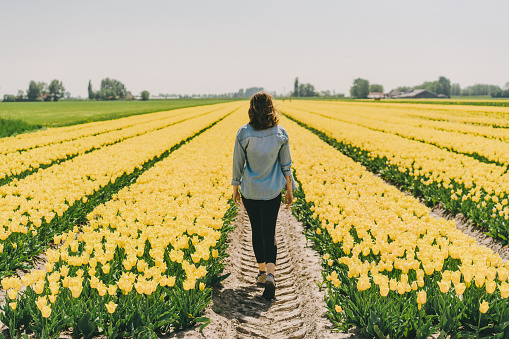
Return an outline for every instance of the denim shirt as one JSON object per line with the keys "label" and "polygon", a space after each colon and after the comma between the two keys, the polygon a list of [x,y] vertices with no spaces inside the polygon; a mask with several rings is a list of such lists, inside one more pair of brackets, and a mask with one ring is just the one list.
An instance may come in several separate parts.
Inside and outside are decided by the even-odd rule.
{"label": "denim shirt", "polygon": [[292,184],[292,189],[297,189],[296,184],[291,171],[291,162],[289,139],[287,132],[283,127],[279,125],[263,130],[255,130],[251,125],[247,124],[239,129],[236,137],[233,158],[233,178],[231,184],[235,186],[241,186],[241,190],[242,196],[248,199],[261,200],[269,200],[278,196],[286,185],[286,176],[291,176]]}

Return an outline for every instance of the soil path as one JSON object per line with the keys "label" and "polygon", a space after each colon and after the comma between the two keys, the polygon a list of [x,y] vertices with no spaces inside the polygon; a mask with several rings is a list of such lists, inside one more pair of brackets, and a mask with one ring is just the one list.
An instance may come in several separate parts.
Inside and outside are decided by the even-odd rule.
{"label": "soil path", "polygon": [[324,293],[316,284],[322,281],[320,259],[317,253],[310,247],[302,233],[303,227],[287,209],[281,208],[277,222],[276,235],[278,248],[276,274],[276,295],[274,300],[268,302],[262,297],[263,289],[254,283],[258,271],[252,247],[250,224],[245,210],[241,208],[236,220],[236,228],[229,236],[229,251],[230,257],[226,259],[226,270],[231,275],[214,291],[212,305],[206,310],[205,315],[211,319],[211,323],[200,333],[197,328],[175,333],[170,336],[178,338],[359,338],[354,333],[331,333],[332,323],[324,316],[325,310]]}

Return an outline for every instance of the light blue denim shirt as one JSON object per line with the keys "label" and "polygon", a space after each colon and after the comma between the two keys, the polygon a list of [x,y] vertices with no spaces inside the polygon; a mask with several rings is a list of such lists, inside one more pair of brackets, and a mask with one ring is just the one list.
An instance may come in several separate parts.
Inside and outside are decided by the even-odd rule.
{"label": "light blue denim shirt", "polygon": [[233,158],[233,178],[231,184],[235,186],[241,186],[241,190],[242,196],[248,199],[261,200],[269,200],[278,196],[286,185],[286,176],[291,176],[293,189],[297,189],[296,184],[291,171],[291,162],[289,139],[287,132],[283,127],[279,125],[263,130],[255,130],[251,125],[247,124],[239,129],[236,137]]}

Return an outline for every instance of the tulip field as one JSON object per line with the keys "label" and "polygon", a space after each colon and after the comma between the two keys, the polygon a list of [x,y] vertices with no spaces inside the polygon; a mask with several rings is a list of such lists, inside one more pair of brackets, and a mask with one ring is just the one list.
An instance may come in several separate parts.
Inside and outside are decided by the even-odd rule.
{"label": "tulip field", "polygon": [[477,245],[475,240],[456,229],[455,222],[432,217],[428,207],[370,172],[376,172],[383,178],[404,188],[428,204],[442,203],[451,212],[462,212],[493,237],[507,244],[509,225],[508,191],[503,126],[508,122],[502,113],[474,109],[413,106],[408,107],[324,102],[285,103],[282,110],[288,118],[283,122],[291,136],[296,176],[303,187],[293,211],[309,225],[308,235],[323,256],[324,282],[328,287],[327,307],[329,316],[340,329],[355,327],[368,337],[386,338],[415,337],[424,338],[438,332],[442,337],[473,338],[486,337],[509,338],[509,292],[508,273],[509,265],[490,249]]}
{"label": "tulip field", "polygon": [[[83,338],[102,337],[155,338],[175,330],[210,323],[203,313],[212,298],[212,287],[225,278],[223,260],[229,255],[227,237],[233,228],[237,209],[231,199],[231,163],[236,130],[247,121],[248,102],[239,101],[132,116],[120,119],[44,130],[0,139],[0,277],[5,296],[0,317],[11,337],[57,338],[64,332]],[[289,133],[295,179],[299,184],[293,207],[294,215],[307,226],[306,234],[320,254],[323,267],[321,284],[327,291],[324,310],[338,331],[352,328],[369,338],[427,338],[432,335],[461,338],[509,338],[509,263],[456,228],[455,222],[433,217],[429,208],[439,203],[452,214],[460,212],[496,240],[509,245],[509,132],[509,107],[316,101],[276,102],[282,114],[280,123]],[[34,257],[44,258],[44,264],[32,268]]]}

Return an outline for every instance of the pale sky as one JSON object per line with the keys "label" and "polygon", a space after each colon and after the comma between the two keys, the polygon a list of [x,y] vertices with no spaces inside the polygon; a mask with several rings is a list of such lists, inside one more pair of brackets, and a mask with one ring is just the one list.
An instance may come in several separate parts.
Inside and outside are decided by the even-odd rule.
{"label": "pale sky", "polygon": [[97,90],[103,77],[112,77],[121,81],[135,94],[148,89],[152,94],[165,93],[192,94],[235,92],[240,88],[256,86],[279,92],[292,90],[294,79],[298,76],[301,82],[313,84],[317,90],[329,90],[348,94],[354,78],[360,77],[382,84],[387,91],[399,85],[413,85],[435,80],[442,74],[463,87],[477,83],[503,85],[509,81],[509,0],[487,0],[365,1],[361,0],[267,1],[186,0],[102,1],[0,0],[0,99],[5,94],[16,94],[19,89],[26,90],[30,80],[49,82],[58,78],[73,96],[86,96],[89,78]]}

